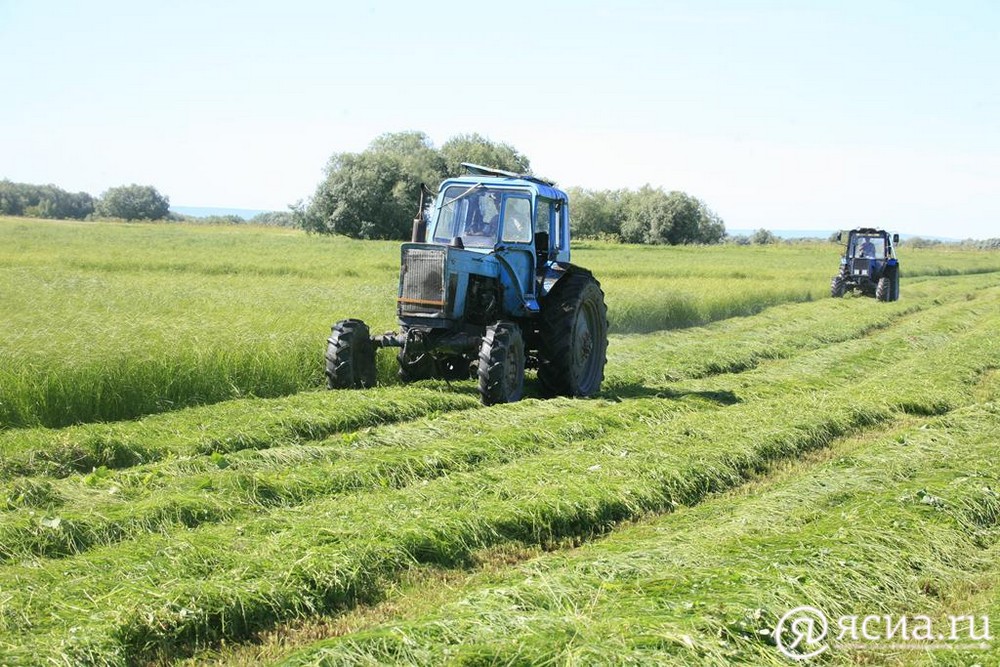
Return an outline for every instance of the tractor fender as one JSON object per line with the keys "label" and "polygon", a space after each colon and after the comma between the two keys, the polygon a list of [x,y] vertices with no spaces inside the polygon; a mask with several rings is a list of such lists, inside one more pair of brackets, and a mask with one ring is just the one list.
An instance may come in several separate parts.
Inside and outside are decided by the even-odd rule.
{"label": "tractor fender", "polygon": [[543,297],[550,293],[555,287],[565,276],[576,273],[589,275],[593,275],[589,270],[567,262],[560,262],[550,261],[545,264],[541,277],[541,282],[539,292],[539,297]]}

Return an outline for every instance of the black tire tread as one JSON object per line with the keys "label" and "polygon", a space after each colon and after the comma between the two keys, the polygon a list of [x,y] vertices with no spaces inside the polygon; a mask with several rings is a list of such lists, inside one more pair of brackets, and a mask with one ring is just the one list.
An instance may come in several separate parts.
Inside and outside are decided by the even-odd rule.
{"label": "black tire tread", "polygon": [[836,298],[840,298],[844,296],[846,289],[844,278],[842,274],[838,274],[831,280],[831,297]]}
{"label": "black tire tread", "polygon": [[373,387],[376,383],[375,351],[370,338],[369,328],[362,320],[348,319],[340,321],[333,325],[325,354],[327,385],[328,389],[359,388]]}
{"label": "black tire tread", "polygon": [[[589,272],[579,271],[570,274],[561,279],[544,301],[539,326],[539,362],[538,377],[544,391],[548,394],[581,397],[594,395],[600,390],[607,358],[607,310],[601,285]],[[596,339],[600,348],[594,352],[598,355],[600,367],[594,386],[583,387],[572,377],[571,366],[573,337],[572,332],[578,309],[585,298],[599,298],[598,315],[603,327]]]}
{"label": "black tire tread", "polygon": [[[480,348],[478,368],[478,388],[482,403],[486,405],[514,402],[520,399],[523,393],[524,375],[524,347],[520,329],[517,325],[509,322],[501,322],[487,327]],[[520,349],[520,360],[513,360],[520,365],[519,381],[515,387],[505,387],[505,367],[508,362],[508,355],[514,354]]]}

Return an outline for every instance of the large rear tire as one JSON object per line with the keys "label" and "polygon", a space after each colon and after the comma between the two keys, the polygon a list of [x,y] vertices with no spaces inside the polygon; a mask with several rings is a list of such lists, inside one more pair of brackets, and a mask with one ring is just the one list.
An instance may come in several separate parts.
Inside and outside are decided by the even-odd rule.
{"label": "large rear tire", "polygon": [[363,321],[355,319],[338,321],[332,328],[325,356],[327,383],[329,389],[373,387],[376,383],[376,375],[375,348],[371,341],[369,328]]}
{"label": "large rear tire", "polygon": [[524,385],[525,351],[524,344],[520,329],[517,325],[509,322],[500,322],[487,327],[481,343],[478,368],[478,387],[483,405],[517,402],[522,397]]}
{"label": "large rear tire", "polygon": [[571,273],[560,280],[543,302],[539,330],[539,380],[544,390],[551,395],[587,397],[597,394],[603,380],[606,361],[608,324],[603,292],[598,281],[588,272]]}
{"label": "large rear tire", "polygon": [[875,298],[879,301],[891,301],[892,282],[890,277],[884,275],[878,280],[875,292]]}

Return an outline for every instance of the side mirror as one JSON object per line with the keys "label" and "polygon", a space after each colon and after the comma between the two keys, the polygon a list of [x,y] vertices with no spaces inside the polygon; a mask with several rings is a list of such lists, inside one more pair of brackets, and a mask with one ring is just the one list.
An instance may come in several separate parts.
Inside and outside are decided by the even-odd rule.
{"label": "side mirror", "polygon": [[898,244],[899,242],[899,234],[895,232],[892,237],[893,244]]}
{"label": "side mirror", "polygon": [[843,241],[842,236],[842,232],[838,232],[836,238],[838,243]]}

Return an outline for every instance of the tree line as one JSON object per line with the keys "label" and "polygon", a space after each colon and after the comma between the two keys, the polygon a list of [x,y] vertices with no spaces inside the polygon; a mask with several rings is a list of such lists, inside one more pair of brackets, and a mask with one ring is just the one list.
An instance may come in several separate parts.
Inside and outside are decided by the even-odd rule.
{"label": "tree line", "polygon": [[[298,226],[310,232],[370,239],[404,240],[410,236],[412,219],[418,208],[421,183],[433,189],[446,178],[463,174],[463,161],[523,174],[531,174],[530,159],[508,143],[493,141],[478,134],[460,134],[446,141],[440,148],[434,147],[427,135],[417,130],[380,135],[361,153],[341,152],[332,155],[312,198],[292,205],[289,212],[265,212],[248,221],[252,224]],[[570,187],[572,233],[578,238],[597,238],[632,243],[666,244],[719,243],[726,237],[724,222],[704,202],[688,194],[645,185],[637,190],[588,190]],[[151,186],[133,184],[110,188],[97,198],[85,192],[70,193],[53,185],[34,185],[0,180],[0,214],[61,219],[175,220],[208,224],[246,224],[239,216],[189,217],[169,212],[169,199]]]}
{"label": "tree line", "polygon": [[[424,133],[416,131],[383,134],[362,151],[334,153],[326,166],[324,177],[310,200],[292,206],[303,228],[314,233],[341,234],[355,238],[403,240],[409,237],[413,218],[419,206],[420,183],[434,189],[443,179],[463,174],[462,162],[469,162],[517,173],[531,174],[531,165],[528,157],[507,143],[496,142],[475,133],[455,136],[436,149]],[[647,185],[637,191],[621,190],[594,191],[572,188],[568,190],[571,201],[571,231],[579,238],[602,238],[631,243],[673,244],[718,243],[726,236],[723,220],[697,198],[679,191],[670,192]]]}
{"label": "tree line", "polygon": [[35,185],[2,180],[0,184],[0,214],[7,215],[54,219],[86,219],[94,217],[130,220],[158,220],[166,218],[169,213],[169,199],[158,192],[154,187],[135,184],[109,188],[98,199],[85,192],[70,193],[53,185]]}
{"label": "tree line", "polygon": [[[189,217],[170,212],[169,199],[151,186],[133,184],[110,188],[96,198],[85,192],[71,193],[52,185],[36,185],[0,180],[0,215],[63,219],[173,220],[206,224],[249,224],[297,226],[314,233],[337,234],[364,239],[406,240],[410,236],[412,220],[418,208],[421,183],[434,190],[443,179],[464,174],[463,161],[523,174],[532,174],[530,159],[508,143],[493,141],[478,134],[459,134],[436,149],[424,132],[410,131],[380,135],[364,151],[333,153],[326,166],[323,177],[310,200],[290,205],[290,211],[261,213],[247,222],[237,216]],[[672,244],[717,243],[725,238],[724,222],[700,200],[686,193],[645,186],[637,190],[587,190],[570,187],[572,233],[578,238],[610,239],[630,243]]]}

